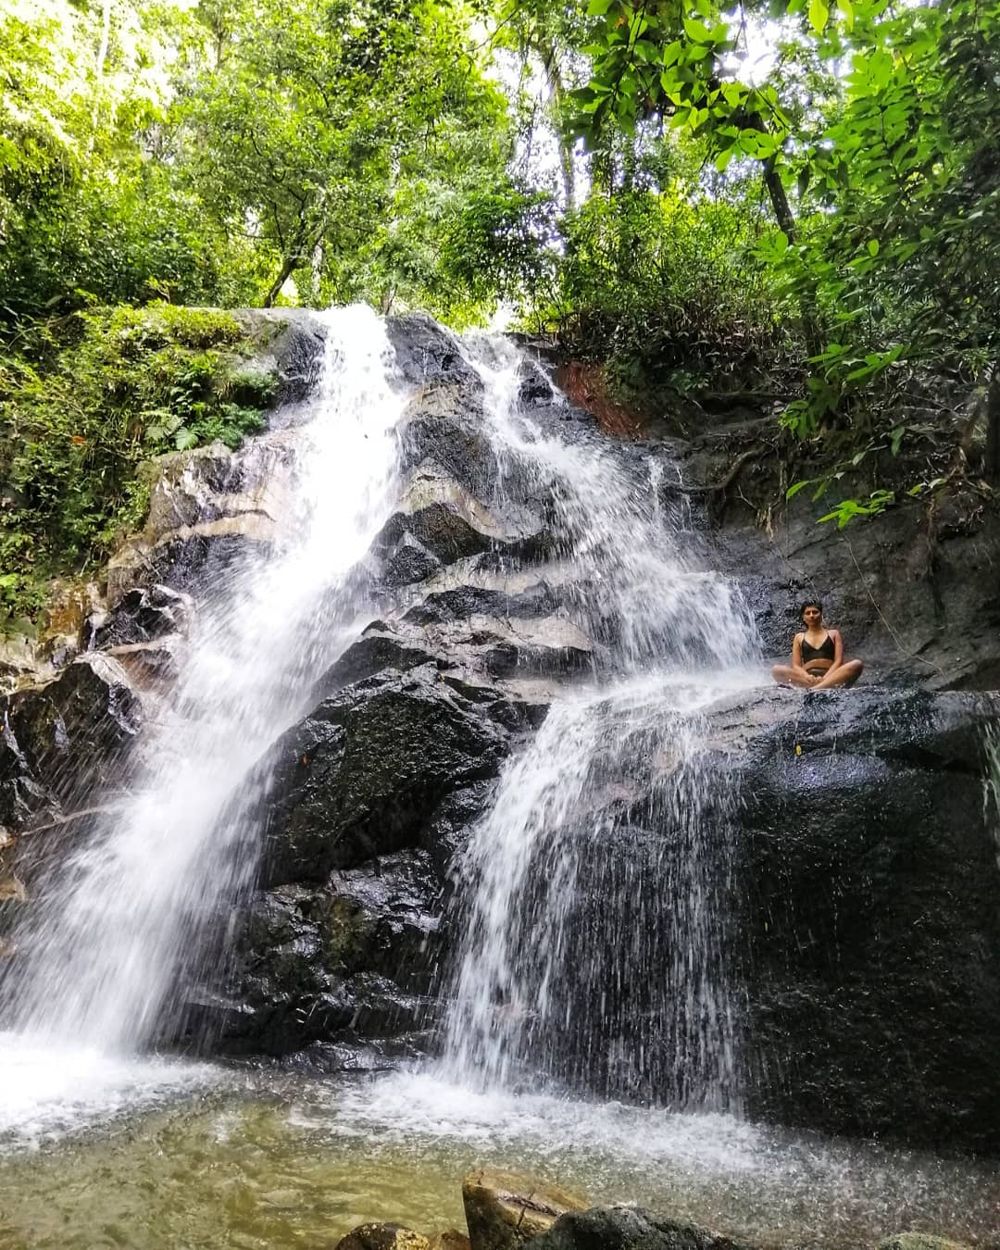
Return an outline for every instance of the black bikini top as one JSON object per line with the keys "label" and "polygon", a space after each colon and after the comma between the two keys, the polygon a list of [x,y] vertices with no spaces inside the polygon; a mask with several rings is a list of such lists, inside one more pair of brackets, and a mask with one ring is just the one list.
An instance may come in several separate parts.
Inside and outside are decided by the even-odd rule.
{"label": "black bikini top", "polygon": [[815,647],[808,643],[804,635],[801,642],[801,654],[804,663],[817,659],[826,659],[833,660],[835,653],[835,645],[832,636],[828,631],[825,641],[819,647]]}

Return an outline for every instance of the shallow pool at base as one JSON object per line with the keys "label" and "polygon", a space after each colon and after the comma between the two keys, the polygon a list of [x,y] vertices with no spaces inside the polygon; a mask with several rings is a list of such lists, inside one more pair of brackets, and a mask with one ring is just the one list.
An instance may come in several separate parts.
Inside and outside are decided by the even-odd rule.
{"label": "shallow pool at base", "polygon": [[991,1166],[765,1131],[724,1116],[675,1116],[657,1111],[531,1095],[480,1095],[423,1074],[321,1079],[271,1073],[143,1064],[129,1080],[123,1067],[118,1090],[106,1073],[99,1095],[62,1100],[63,1114],[28,1117],[7,1116],[0,1168],[0,1250],[223,1250],[329,1250],[343,1233],[364,1220],[393,1220],[430,1232],[462,1224],[461,1177],[478,1162],[524,1169],[600,1200],[632,1200],[774,1246],[865,1246],[900,1228],[920,1228],[999,1248],[1000,1180]]}

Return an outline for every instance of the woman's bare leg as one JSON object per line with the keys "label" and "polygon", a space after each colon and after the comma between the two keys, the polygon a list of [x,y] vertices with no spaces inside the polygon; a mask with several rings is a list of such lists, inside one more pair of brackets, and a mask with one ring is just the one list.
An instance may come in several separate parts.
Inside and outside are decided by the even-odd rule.
{"label": "woman's bare leg", "polygon": [[787,665],[774,665],[772,670],[773,679],[780,684],[789,684],[810,689],[815,688],[815,683],[812,677],[800,670]]}
{"label": "woman's bare leg", "polygon": [[863,670],[863,661],[853,659],[844,662],[840,667],[827,673],[813,689],[828,689],[853,685],[859,678]]}

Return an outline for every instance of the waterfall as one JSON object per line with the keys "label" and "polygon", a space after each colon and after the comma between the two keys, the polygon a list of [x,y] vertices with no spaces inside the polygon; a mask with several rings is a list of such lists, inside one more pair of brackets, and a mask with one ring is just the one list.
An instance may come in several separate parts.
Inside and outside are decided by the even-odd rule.
{"label": "waterfall", "polygon": [[683,494],[665,503],[662,460],[613,454],[598,440],[539,427],[518,404],[524,360],[512,345],[488,338],[466,348],[485,385],[487,425],[497,463],[498,493],[512,474],[527,475],[553,500],[562,553],[573,565],[577,587],[570,608],[603,650],[596,686],[557,699],[535,740],[505,769],[491,810],[478,824],[456,867],[460,941],[445,1032],[444,1067],[452,1078],[483,1088],[543,1080],[603,1094],[653,1099],[683,1108],[737,1109],[739,1102],[738,1005],[726,919],[737,797],[711,767],[700,710],[727,689],[753,683],[757,643],[752,617],[732,584],[701,566]]}
{"label": "waterfall", "polygon": [[404,399],[393,379],[393,354],[382,322],[365,307],[352,307],[319,314],[327,333],[321,381],[294,431],[280,412],[274,432],[246,447],[246,475],[269,476],[288,460],[287,501],[265,554],[234,569],[201,603],[187,642],[179,681],[151,715],[143,765],[121,807],[45,886],[32,911],[38,918],[15,936],[20,950],[15,979],[4,986],[4,1023],[51,1042],[88,1045],[102,1051],[130,1051],[147,1042],[171,1007],[171,996],[180,975],[200,953],[207,926],[251,884],[257,863],[255,819],[262,794],[251,767],[270,743],[303,713],[316,678],[341,650],[364,603],[364,581],[356,573],[389,509],[395,462],[394,430]]}

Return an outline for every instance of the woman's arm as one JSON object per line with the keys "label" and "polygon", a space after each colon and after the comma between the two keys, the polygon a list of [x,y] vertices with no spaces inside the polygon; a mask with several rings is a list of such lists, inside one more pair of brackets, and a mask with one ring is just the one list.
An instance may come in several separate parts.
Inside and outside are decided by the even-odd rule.
{"label": "woman's arm", "polygon": [[830,632],[834,640],[835,648],[833,661],[829,672],[835,671],[841,667],[843,663],[843,644],[841,635],[839,630],[832,630]]}
{"label": "woman's arm", "polygon": [[805,671],[801,655],[801,646],[802,634],[795,634],[793,640],[791,658],[791,667],[796,670]]}

